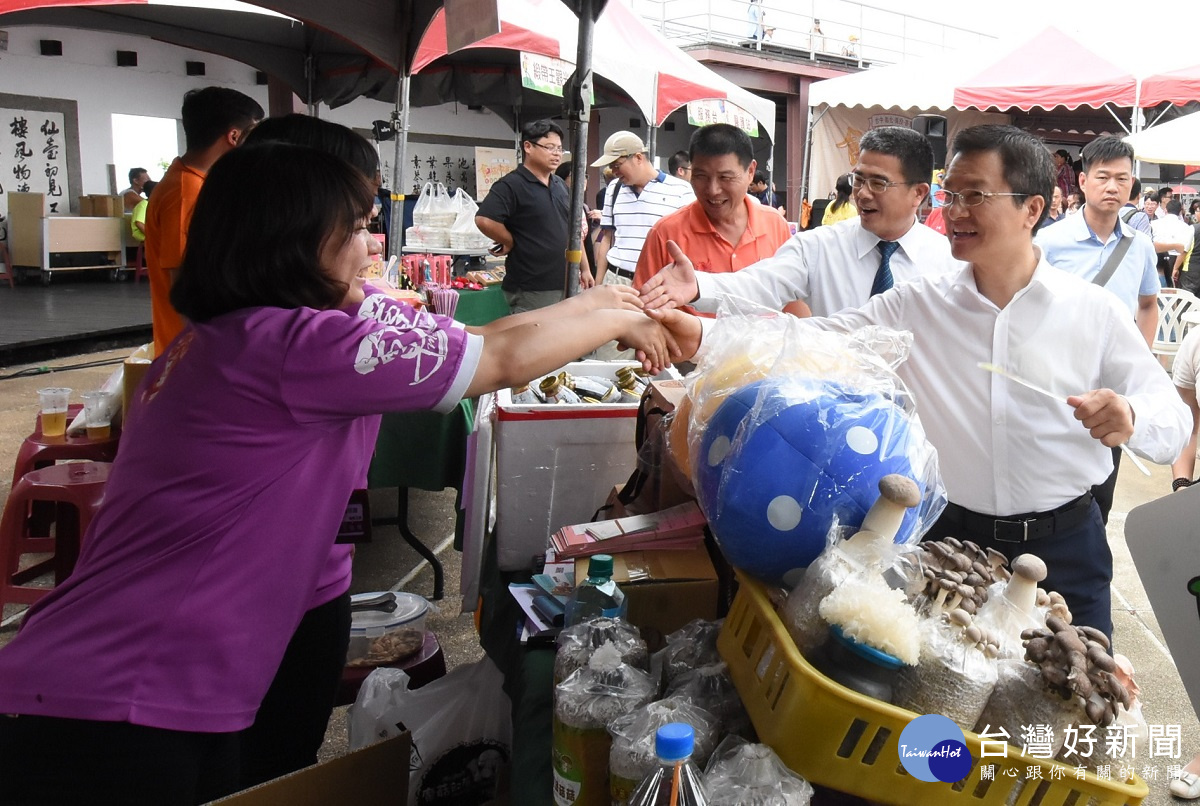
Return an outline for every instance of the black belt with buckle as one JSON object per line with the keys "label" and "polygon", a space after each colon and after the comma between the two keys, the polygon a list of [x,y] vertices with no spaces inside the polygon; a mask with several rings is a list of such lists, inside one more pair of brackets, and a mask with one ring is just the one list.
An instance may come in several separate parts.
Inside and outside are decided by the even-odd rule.
{"label": "black belt with buckle", "polygon": [[1087,518],[1093,498],[1092,493],[1088,492],[1053,510],[1000,517],[977,513],[952,503],[948,504],[941,517],[949,524],[960,527],[970,536],[989,537],[998,542],[1009,543],[1023,543],[1048,537],[1060,531],[1070,530],[1082,524]]}
{"label": "black belt with buckle", "polygon": [[635,271],[624,269],[615,265],[609,265],[608,270],[613,272],[619,276],[632,280],[635,276]]}

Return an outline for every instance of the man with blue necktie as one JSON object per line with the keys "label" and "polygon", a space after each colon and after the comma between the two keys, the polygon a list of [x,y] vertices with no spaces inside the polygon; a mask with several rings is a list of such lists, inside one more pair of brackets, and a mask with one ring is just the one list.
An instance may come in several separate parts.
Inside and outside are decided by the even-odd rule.
{"label": "man with blue necktie", "polygon": [[927,274],[934,275],[960,269],[963,265],[952,257],[947,239],[917,221],[917,211],[929,193],[934,156],[928,140],[918,132],[902,127],[882,127],[866,133],[861,139],[859,159],[850,175],[859,216],[833,225],[799,232],[785,243],[773,256],[729,275],[695,274],[690,266],[673,264],[651,278],[642,288],[642,299],[650,310],[673,304],[691,304],[698,310],[714,310],[721,297],[738,296],[778,310],[795,299],[806,302],[816,317],[863,305],[871,296],[899,283]]}

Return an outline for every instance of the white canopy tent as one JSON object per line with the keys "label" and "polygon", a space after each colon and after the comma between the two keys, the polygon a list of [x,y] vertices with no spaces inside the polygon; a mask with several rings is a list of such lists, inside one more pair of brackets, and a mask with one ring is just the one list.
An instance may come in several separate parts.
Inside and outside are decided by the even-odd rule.
{"label": "white canopy tent", "polygon": [[1192,165],[1200,165],[1200,112],[1187,115],[1128,136],[1123,138],[1134,147],[1136,158],[1141,161],[1160,163]]}

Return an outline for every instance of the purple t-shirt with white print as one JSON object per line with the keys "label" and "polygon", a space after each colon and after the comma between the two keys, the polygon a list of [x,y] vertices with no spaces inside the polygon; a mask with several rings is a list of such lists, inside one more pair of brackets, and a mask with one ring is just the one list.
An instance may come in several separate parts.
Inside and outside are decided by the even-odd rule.
{"label": "purple t-shirt with white print", "polygon": [[285,647],[333,561],[330,547],[352,489],[363,484],[381,411],[451,410],[465,393],[478,363],[483,341],[443,318],[417,313],[403,304],[370,298],[357,312],[264,308],[242,310],[187,328],[154,364],[139,389],[106,490],[106,501],[87,532],[75,573],[29,611],[21,631],[0,653],[0,713],[32,714],[130,723],[184,731],[229,732],[248,727],[277,669]]}

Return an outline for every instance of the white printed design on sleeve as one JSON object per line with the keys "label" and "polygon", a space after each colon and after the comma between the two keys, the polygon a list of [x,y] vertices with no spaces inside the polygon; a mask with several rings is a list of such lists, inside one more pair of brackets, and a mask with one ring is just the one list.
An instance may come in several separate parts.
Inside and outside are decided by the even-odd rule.
{"label": "white printed design on sleeve", "polygon": [[[438,329],[413,337],[413,330],[403,332],[391,326],[368,334],[360,343],[354,365],[356,371],[363,375],[369,374],[379,366],[399,358],[413,362],[414,376],[410,385],[418,385],[434,375],[444,363],[448,352],[448,337],[445,331]],[[409,343],[405,344],[403,338],[409,335]]]}

